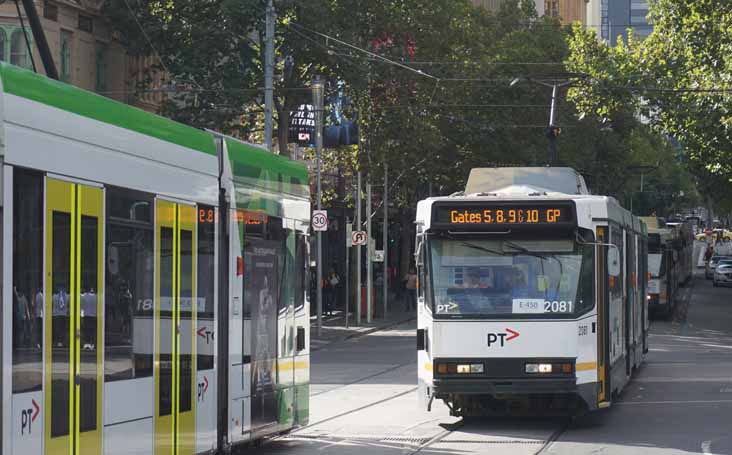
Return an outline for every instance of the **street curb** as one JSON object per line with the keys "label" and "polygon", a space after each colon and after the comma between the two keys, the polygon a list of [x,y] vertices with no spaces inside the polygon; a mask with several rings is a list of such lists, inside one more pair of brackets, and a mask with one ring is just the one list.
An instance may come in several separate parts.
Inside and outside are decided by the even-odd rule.
{"label": "street curb", "polygon": [[392,322],[392,323],[382,326],[374,327],[366,330],[353,333],[318,347],[310,349],[310,352],[315,352],[327,348],[332,345],[336,343],[350,340],[368,335],[382,330],[386,330],[402,324],[416,320],[416,316],[410,318]]}

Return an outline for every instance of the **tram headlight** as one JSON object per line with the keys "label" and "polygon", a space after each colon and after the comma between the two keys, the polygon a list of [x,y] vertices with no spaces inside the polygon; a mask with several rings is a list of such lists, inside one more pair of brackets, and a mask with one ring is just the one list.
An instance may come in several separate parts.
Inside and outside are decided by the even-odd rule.
{"label": "tram headlight", "polygon": [[437,365],[437,370],[438,374],[446,374],[450,375],[457,374],[480,374],[484,373],[484,363],[447,363],[449,362],[442,363],[442,362]]}
{"label": "tram headlight", "polygon": [[547,374],[552,373],[553,367],[552,369],[552,364],[537,363],[525,364],[525,372],[529,374]]}
{"label": "tram headlight", "polygon": [[482,374],[484,371],[484,365],[481,363],[474,363],[470,364],[457,364],[457,374]]}

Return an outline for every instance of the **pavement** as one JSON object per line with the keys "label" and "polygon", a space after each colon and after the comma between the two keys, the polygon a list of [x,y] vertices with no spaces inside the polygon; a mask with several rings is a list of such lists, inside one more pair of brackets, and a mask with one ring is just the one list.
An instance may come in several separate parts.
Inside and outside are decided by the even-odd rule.
{"label": "pavement", "polygon": [[[611,408],[587,417],[571,420],[559,418],[462,420],[451,416],[443,404],[435,402],[431,413],[418,407],[416,392],[415,320],[376,321],[384,328],[352,328],[346,340],[335,319],[332,333],[341,333],[312,353],[310,423],[288,435],[267,441],[263,446],[245,452],[253,455],[360,454],[429,455],[505,454],[509,455],[642,454],[701,454],[732,455],[732,288],[715,288],[697,272],[693,283],[681,293],[684,299],[675,318],[652,321],[649,352],[644,364]],[[331,330],[328,321],[323,331]]]}
{"label": "pavement", "polygon": [[347,325],[344,311],[334,311],[332,316],[323,315],[323,324],[320,334],[317,333],[316,317],[311,317],[311,341],[310,348],[311,352],[320,350],[332,344],[367,335],[381,330],[385,330],[410,321],[416,320],[416,311],[406,312],[400,304],[394,311],[389,311],[385,317],[372,318],[372,322],[368,323],[364,314],[360,325],[356,324],[356,316],[350,313]]}

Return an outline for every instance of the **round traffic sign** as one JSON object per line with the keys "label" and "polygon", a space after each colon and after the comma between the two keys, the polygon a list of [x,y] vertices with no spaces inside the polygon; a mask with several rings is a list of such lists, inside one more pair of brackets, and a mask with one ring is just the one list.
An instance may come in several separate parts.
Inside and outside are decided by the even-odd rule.
{"label": "round traffic sign", "polygon": [[327,230],[328,222],[328,217],[326,211],[314,211],[312,218],[312,226],[315,231],[323,231]]}

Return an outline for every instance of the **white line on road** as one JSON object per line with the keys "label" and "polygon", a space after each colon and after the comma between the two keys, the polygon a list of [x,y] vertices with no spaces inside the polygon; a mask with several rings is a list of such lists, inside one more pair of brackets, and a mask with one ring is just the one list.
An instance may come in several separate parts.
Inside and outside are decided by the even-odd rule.
{"label": "white line on road", "polygon": [[618,402],[614,404],[618,406],[629,405],[645,405],[668,404],[728,404],[732,403],[732,400],[691,400],[687,401],[632,401]]}
{"label": "white line on road", "polygon": [[711,451],[711,440],[707,440],[709,441],[703,441],[701,444],[701,449],[703,454],[708,455],[713,455]]}

